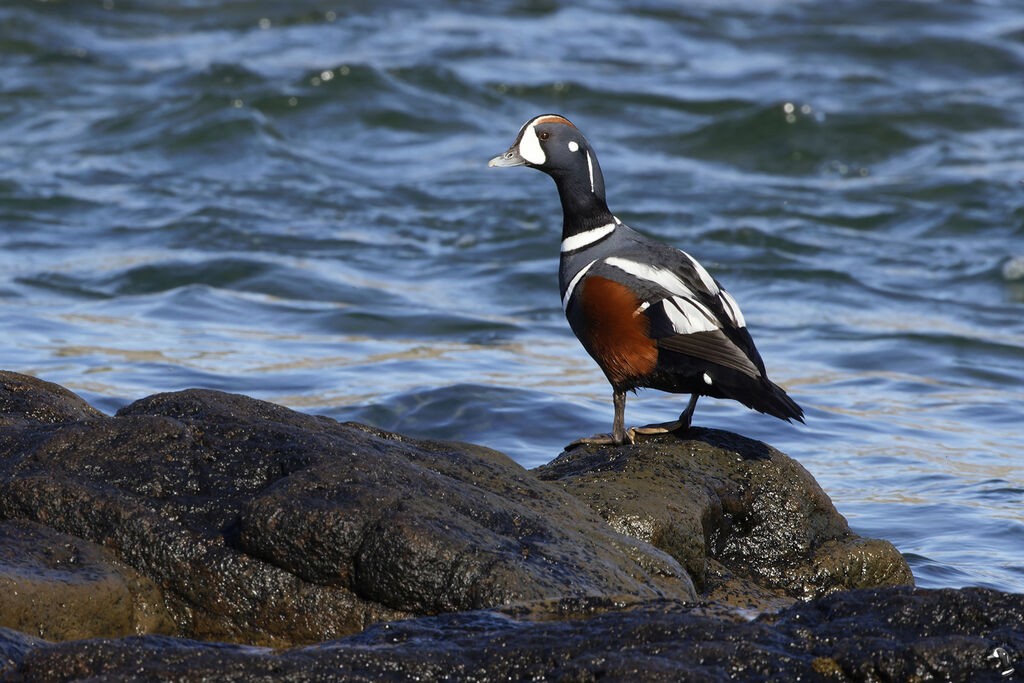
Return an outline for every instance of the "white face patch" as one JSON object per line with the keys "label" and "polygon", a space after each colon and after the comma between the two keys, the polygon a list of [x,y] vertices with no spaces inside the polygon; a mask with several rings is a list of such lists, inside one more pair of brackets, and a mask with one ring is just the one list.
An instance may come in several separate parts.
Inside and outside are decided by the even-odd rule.
{"label": "white face patch", "polygon": [[543,165],[546,161],[546,156],[541,146],[535,130],[535,124],[531,123],[524,131],[520,141],[518,151],[523,158],[530,163],[536,165]]}
{"label": "white face patch", "polygon": [[572,152],[576,152],[579,150],[579,146],[577,142],[575,141],[569,141],[567,145],[568,149]]}

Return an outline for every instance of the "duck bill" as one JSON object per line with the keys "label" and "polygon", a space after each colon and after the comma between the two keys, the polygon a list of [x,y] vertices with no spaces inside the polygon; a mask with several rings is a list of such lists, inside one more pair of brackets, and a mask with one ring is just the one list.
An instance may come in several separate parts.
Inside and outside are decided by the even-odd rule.
{"label": "duck bill", "polygon": [[488,163],[488,167],[505,167],[522,166],[527,164],[526,159],[522,157],[518,150],[517,145],[513,145],[502,155],[492,158]]}

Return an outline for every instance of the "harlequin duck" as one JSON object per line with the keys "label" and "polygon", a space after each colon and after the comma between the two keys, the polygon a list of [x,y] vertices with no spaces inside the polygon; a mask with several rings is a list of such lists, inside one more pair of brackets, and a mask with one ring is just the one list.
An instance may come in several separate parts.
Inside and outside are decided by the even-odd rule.
{"label": "harlequin duck", "polygon": [[[613,389],[614,420],[611,434],[581,439],[571,444],[633,442],[637,435],[687,430],[699,395],[733,399],[753,409],[786,420],[803,420],[803,411],[782,388],[770,381],[737,303],[695,258],[684,252],[641,235],[617,219],[606,206],[604,181],[594,150],[579,130],[563,116],[548,114],[535,117],[522,126],[514,143],[504,154],[490,160],[489,167],[527,166],[543,171],[554,179],[564,209],[559,280],[563,310],[574,333],[603,371]],[[642,386],[692,396],[676,422],[624,429],[625,392]]]}

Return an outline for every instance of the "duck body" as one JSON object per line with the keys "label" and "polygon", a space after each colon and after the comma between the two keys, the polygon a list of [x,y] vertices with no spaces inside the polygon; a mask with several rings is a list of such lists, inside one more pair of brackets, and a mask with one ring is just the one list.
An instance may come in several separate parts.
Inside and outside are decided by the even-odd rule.
{"label": "duck body", "polygon": [[[786,420],[803,420],[803,411],[781,388],[770,380],[736,301],[695,258],[678,249],[651,239],[630,228],[611,213],[606,204],[603,178],[595,154],[584,136],[563,116],[548,114],[527,121],[509,151],[489,162],[491,166],[527,165],[543,171],[554,178],[564,211],[559,276],[562,306],[573,332],[602,370],[613,388],[615,416],[611,438],[597,437],[581,442],[606,441],[621,443],[637,435],[688,428],[698,395],[733,399],[753,409]],[[692,395],[678,422],[624,430],[625,392],[642,387]]]}

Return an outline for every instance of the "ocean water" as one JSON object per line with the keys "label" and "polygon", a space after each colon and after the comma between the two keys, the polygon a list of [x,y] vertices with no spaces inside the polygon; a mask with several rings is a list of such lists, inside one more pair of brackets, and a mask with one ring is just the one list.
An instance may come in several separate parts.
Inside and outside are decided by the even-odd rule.
{"label": "ocean water", "polygon": [[[486,161],[507,149],[523,121],[539,113],[562,112],[584,130],[600,157],[612,210],[632,227],[685,249],[702,261],[739,301],[771,374],[807,411],[807,425],[789,425],[726,401],[701,400],[694,422],[759,438],[792,455],[814,474],[858,533],[891,540],[906,555],[922,587],[979,585],[1024,592],[1024,9],[1017,0],[934,2],[903,0],[523,3],[194,0],[5,0],[0,15],[0,367],[58,381],[106,412],[151,393],[199,386],[243,393],[308,411],[418,435],[476,442],[502,450],[527,467],[549,461],[569,440],[611,427],[610,388],[565,324],[556,286],[560,209],[551,179],[529,169],[487,169]],[[672,419],[686,398],[642,390],[626,407],[630,424]]]}

